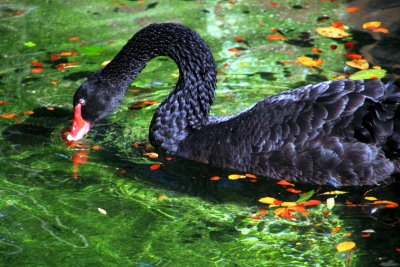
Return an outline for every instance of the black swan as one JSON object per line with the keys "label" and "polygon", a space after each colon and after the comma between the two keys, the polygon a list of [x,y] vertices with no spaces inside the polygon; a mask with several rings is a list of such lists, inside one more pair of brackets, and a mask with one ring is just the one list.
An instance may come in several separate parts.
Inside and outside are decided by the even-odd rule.
{"label": "black swan", "polygon": [[279,179],[320,184],[328,184],[336,187],[347,185],[376,185],[385,182],[400,172],[400,89],[392,83],[384,85],[379,79],[328,81],[302,87],[275,95],[261,101],[241,113],[231,116],[209,117],[210,107],[213,101],[216,84],[216,69],[213,57],[207,44],[195,31],[177,24],[166,23],[149,25],[136,33],[108,65],[92,74],[79,88],[74,95],[73,105],[75,109],[73,127],[67,138],[71,141],[81,139],[97,121],[105,117],[119,105],[129,85],[152,58],[159,56],[170,56],[177,64],[181,73],[175,88],[157,109],[150,125],[149,140],[156,149],[166,153],[217,166]]}

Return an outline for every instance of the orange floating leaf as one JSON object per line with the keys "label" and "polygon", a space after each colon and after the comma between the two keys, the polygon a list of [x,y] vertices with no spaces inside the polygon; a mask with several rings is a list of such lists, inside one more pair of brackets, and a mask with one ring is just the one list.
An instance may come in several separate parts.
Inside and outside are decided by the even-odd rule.
{"label": "orange floating leaf", "polygon": [[67,40],[77,40],[80,38],[76,36],[72,36],[74,37],[71,37]]}
{"label": "orange floating leaf", "polygon": [[78,55],[78,53],[76,52],[62,52],[56,55],[61,56],[65,56]]}
{"label": "orange floating leaf", "polygon": [[232,52],[236,52],[240,51],[236,48],[231,48],[229,49],[228,50],[228,51]]}
{"label": "orange floating leaf", "polygon": [[148,156],[150,158],[158,158],[158,154],[154,152],[150,152],[146,153],[143,153],[143,155]]}
{"label": "orange floating leaf", "polygon": [[273,2],[269,3],[270,6],[277,6],[277,3]]}
{"label": "orange floating leaf", "polygon": [[12,16],[16,16],[24,13],[24,11],[17,11],[17,12],[12,15]]}
{"label": "orange floating leaf", "polygon": [[387,34],[388,32],[389,34],[389,30],[386,28],[378,28],[374,29],[375,32],[379,32]]}
{"label": "orange floating leaf", "polygon": [[351,61],[345,61],[346,65],[351,66],[351,67],[364,70],[369,68],[369,64],[366,60],[362,59],[354,59]]}
{"label": "orange floating leaf", "polygon": [[362,59],[362,56],[356,53],[352,52],[348,53],[343,55],[347,57],[347,58],[356,59]]}
{"label": "orange floating leaf", "polygon": [[376,205],[381,204],[385,205],[385,207],[390,208],[395,208],[399,206],[398,204],[392,201],[380,200],[378,200],[371,203]]}
{"label": "orange floating leaf", "polygon": [[252,174],[245,174],[246,177],[251,178],[256,178],[258,177]]}
{"label": "orange floating leaf", "polygon": [[96,145],[92,146],[92,148],[93,149],[97,150],[101,148],[101,146],[99,145]]}
{"label": "orange floating leaf", "polygon": [[60,82],[53,80],[55,81],[50,81],[50,83],[54,84],[58,84]]}
{"label": "orange floating leaf", "polygon": [[287,188],[286,191],[293,193],[301,193],[302,191],[301,190],[297,190],[293,188]]}
{"label": "orange floating leaf", "polygon": [[254,217],[251,218],[255,220],[260,220],[262,218],[258,216],[254,216]]}
{"label": "orange floating leaf", "polygon": [[267,210],[260,210],[256,213],[259,215],[264,215],[268,214]]}
{"label": "orange floating leaf", "polygon": [[162,166],[159,164],[153,164],[155,165],[151,165],[150,168],[152,170],[156,170],[160,168]]}
{"label": "orange floating leaf", "polygon": [[34,111],[24,111],[24,114],[34,114]]}
{"label": "orange floating leaf", "polygon": [[284,36],[280,35],[267,35],[266,38],[270,40],[275,40],[277,39],[286,40],[286,38]]}
{"label": "orange floating leaf", "polygon": [[326,27],[316,28],[317,33],[325,37],[334,38],[343,38],[349,36],[350,34],[345,31],[345,30],[341,28],[337,28],[330,26],[331,27]]}
{"label": "orange floating leaf", "polygon": [[321,53],[324,52],[320,49],[316,48],[312,48],[311,51],[314,52]]}
{"label": "orange floating leaf", "polygon": [[52,107],[46,107],[47,110],[54,110],[56,108]]}
{"label": "orange floating leaf", "polygon": [[309,57],[298,57],[297,60],[297,62],[305,66],[310,67],[316,67],[324,63],[323,62],[321,59],[313,59]]}
{"label": "orange floating leaf", "polygon": [[156,197],[158,198],[156,199],[162,199],[166,197],[164,195],[160,195]]}
{"label": "orange floating leaf", "polygon": [[213,181],[219,180],[222,178],[218,176],[214,176],[209,179]]}
{"label": "orange floating leaf", "polygon": [[284,180],[281,180],[276,183],[280,185],[291,186],[296,186],[292,183],[290,183]]}
{"label": "orange floating leaf", "polygon": [[360,11],[360,9],[356,7],[349,7],[347,8],[347,12],[350,12],[348,13],[353,12]]}
{"label": "orange floating leaf", "polygon": [[279,63],[284,64],[289,64],[287,65],[292,64],[296,64],[296,62],[280,61]]}
{"label": "orange floating leaf", "polygon": [[348,241],[344,241],[346,242],[339,243],[336,248],[340,252],[349,250],[355,247],[356,244],[354,242]]}
{"label": "orange floating leaf", "polygon": [[352,235],[351,233],[346,233],[342,236],[347,237],[348,237]]}
{"label": "orange floating leaf", "polygon": [[304,202],[299,203],[304,206],[314,205],[318,205],[322,203],[321,201],[317,200],[308,200]]}
{"label": "orange floating leaf", "polygon": [[14,116],[18,113],[14,113],[10,114],[1,114],[0,116],[4,118],[11,118],[16,117]]}
{"label": "orange floating leaf", "polygon": [[370,237],[371,235],[371,233],[365,233],[367,234],[362,234],[362,237]]}
{"label": "orange floating leaf", "polygon": [[39,73],[44,71],[44,69],[42,68],[34,68],[30,71],[33,73]]}
{"label": "orange floating leaf", "polygon": [[375,29],[381,26],[382,23],[378,21],[373,21],[371,22],[367,22],[362,25],[363,28],[366,29]]}
{"label": "orange floating leaf", "polygon": [[336,228],[332,229],[331,234],[333,234],[337,232],[343,228],[342,226],[338,227],[334,227]]}

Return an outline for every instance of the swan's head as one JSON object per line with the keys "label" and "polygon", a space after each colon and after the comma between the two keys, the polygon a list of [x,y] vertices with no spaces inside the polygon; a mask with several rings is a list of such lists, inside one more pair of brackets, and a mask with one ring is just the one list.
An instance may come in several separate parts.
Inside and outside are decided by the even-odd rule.
{"label": "swan's head", "polygon": [[105,117],[119,105],[124,93],[119,93],[120,90],[115,90],[114,86],[109,85],[107,81],[97,78],[98,75],[94,74],[80,86],[75,93],[73,102],[74,110],[74,117],[71,131],[66,138],[70,141],[77,141],[83,138],[95,123]]}

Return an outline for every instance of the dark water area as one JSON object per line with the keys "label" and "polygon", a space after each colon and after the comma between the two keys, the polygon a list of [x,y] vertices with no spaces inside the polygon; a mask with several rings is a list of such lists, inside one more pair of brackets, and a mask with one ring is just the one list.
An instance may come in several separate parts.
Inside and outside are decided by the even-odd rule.
{"label": "dark water area", "polygon": [[[65,127],[70,126],[72,117],[72,96],[78,86],[92,73],[113,57],[136,31],[149,24],[170,21],[183,24],[196,30],[210,45],[218,66],[218,89],[211,115],[231,115],[243,110],[265,97],[302,85],[356,75],[390,77],[399,73],[399,1],[234,1],[132,1],[116,2],[103,1],[3,1],[0,5],[0,33],[2,40],[0,47],[0,197],[0,263],[5,266],[278,266],[400,266],[400,180],[394,179],[387,184],[373,187],[347,187],[337,188],[302,183],[284,184],[275,179],[227,170],[167,155],[156,155],[148,140],[148,125],[157,106],[168,94],[178,79],[178,70],[172,59],[155,58],[130,87],[120,108],[93,128],[83,142],[72,144],[64,142]],[[314,28],[327,27],[334,22],[343,22],[351,36],[337,39],[319,35]],[[345,65],[350,59],[342,55],[350,52],[358,53],[371,64],[365,71]],[[302,66],[296,58],[303,56],[322,60],[323,64],[316,67]],[[362,28],[363,23],[379,20],[388,33]],[[347,41],[356,43],[351,50],[344,48]],[[358,7],[360,11],[346,12],[348,7]],[[294,210],[285,214],[292,205]]]}

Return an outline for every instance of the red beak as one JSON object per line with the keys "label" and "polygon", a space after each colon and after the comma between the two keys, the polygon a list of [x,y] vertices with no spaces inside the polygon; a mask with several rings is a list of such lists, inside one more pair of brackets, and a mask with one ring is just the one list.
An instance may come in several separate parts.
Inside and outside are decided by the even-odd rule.
{"label": "red beak", "polygon": [[77,141],[83,138],[84,135],[86,135],[92,126],[89,122],[83,119],[81,115],[81,105],[80,103],[75,106],[73,125],[72,123],[72,129],[68,135],[66,140],[73,141]]}

